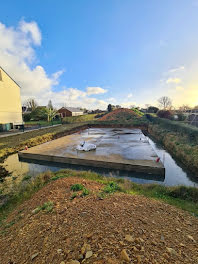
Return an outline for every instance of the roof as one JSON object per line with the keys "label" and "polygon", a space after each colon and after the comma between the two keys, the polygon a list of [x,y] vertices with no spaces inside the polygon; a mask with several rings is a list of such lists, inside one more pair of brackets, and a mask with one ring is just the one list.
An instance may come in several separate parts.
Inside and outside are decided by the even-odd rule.
{"label": "roof", "polygon": [[[74,108],[74,107],[62,107],[61,109],[67,109],[68,111],[70,111],[70,112],[83,112],[83,110],[81,110],[80,108]],[[60,109],[59,109],[60,110]]]}
{"label": "roof", "polygon": [[13,82],[14,81],[16,85],[20,87],[21,88],[19,85],[8,73],[0,66],[0,69],[4,71],[10,78],[10,80],[11,78]]}

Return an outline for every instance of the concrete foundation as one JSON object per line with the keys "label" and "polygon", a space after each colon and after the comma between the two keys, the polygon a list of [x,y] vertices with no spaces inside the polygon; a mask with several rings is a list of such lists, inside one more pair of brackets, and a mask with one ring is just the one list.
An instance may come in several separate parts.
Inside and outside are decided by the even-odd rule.
{"label": "concrete foundation", "polygon": [[[61,163],[102,168],[122,170],[140,172],[142,172],[150,174],[165,175],[165,170],[162,162],[156,163],[157,156],[150,145],[148,140],[139,129],[111,128],[91,128],[80,132],[57,139],[23,151],[19,152],[19,157],[25,161],[25,159],[39,161],[43,161]],[[92,143],[96,145],[98,149],[88,152],[76,151],[76,146],[83,141]]]}

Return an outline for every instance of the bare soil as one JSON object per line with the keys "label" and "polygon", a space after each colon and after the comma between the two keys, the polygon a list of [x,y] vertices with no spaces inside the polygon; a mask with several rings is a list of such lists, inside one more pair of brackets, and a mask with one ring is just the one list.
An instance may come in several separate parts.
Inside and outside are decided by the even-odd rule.
{"label": "bare soil", "polygon": [[[0,264],[44,263],[48,264],[81,263],[109,264],[124,263],[154,263],[159,264],[166,263],[170,264],[173,263],[194,264],[198,263],[198,219],[185,212],[174,207],[142,196],[119,193],[108,195],[103,200],[98,194],[104,186],[96,182],[77,178],[64,178],[50,183],[40,190],[29,200],[25,202],[10,214],[6,221],[8,225],[7,228],[1,226],[0,245]],[[71,199],[73,193],[69,188],[76,183],[81,183],[92,192],[88,196]],[[41,210],[36,214],[34,209],[48,201],[52,201],[54,206],[52,212],[48,212]]]}

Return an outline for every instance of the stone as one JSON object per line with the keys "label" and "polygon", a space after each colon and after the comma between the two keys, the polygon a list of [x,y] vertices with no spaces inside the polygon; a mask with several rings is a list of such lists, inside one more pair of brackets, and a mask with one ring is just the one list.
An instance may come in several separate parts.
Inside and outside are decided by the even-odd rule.
{"label": "stone", "polygon": [[39,253],[38,252],[34,254],[31,256],[31,258],[32,260],[36,258],[37,257]]}
{"label": "stone", "polygon": [[65,264],[65,262],[63,261],[61,261],[60,264]]}
{"label": "stone", "polygon": [[90,250],[91,251],[87,251],[85,257],[86,259],[91,257],[93,254],[94,253]]}
{"label": "stone", "polygon": [[192,236],[188,235],[187,236],[192,242],[196,242],[194,238]]}
{"label": "stone", "polygon": [[72,260],[68,262],[66,263],[68,264],[80,264],[80,262],[76,260]]}
{"label": "stone", "polygon": [[166,248],[169,254],[173,256],[173,255],[176,256],[177,254],[177,252],[172,248],[166,247],[168,248]]}
{"label": "stone", "polygon": [[126,240],[129,242],[134,242],[134,240],[132,236],[130,235],[126,235],[125,237],[125,241]]}
{"label": "stone", "polygon": [[57,252],[57,253],[61,254],[62,253],[62,249],[58,249]]}
{"label": "stone", "polygon": [[121,252],[120,258],[122,259],[120,260],[123,260],[127,262],[130,262],[130,259],[125,249],[124,248]]}
{"label": "stone", "polygon": [[91,246],[88,244],[84,243],[83,247],[81,248],[81,252],[83,255],[87,253],[86,252],[91,250]]}

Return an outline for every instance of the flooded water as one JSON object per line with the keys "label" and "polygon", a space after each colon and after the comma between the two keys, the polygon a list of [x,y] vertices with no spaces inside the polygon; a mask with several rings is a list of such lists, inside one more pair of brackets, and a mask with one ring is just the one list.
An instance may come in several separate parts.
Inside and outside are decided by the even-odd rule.
{"label": "flooded water", "polygon": [[187,186],[194,186],[198,187],[198,178],[194,177],[193,174],[189,173],[182,165],[175,161],[167,151],[163,149],[163,147],[153,141],[151,138],[147,137],[151,146],[160,158],[164,165],[165,169],[165,177],[158,175],[154,175],[142,173],[130,172],[106,169],[93,168],[81,166],[71,165],[65,165],[53,163],[43,162],[39,164],[34,162],[30,160],[25,162],[18,159],[18,154],[10,155],[5,161],[3,165],[10,174],[11,175],[7,177],[3,184],[11,187],[14,184],[18,183],[22,180],[25,175],[29,175],[33,177],[39,173],[43,172],[48,170],[55,171],[66,168],[74,169],[79,170],[91,170],[106,176],[123,177],[137,183],[145,184],[146,183],[155,183],[162,184],[168,186],[184,185]]}

